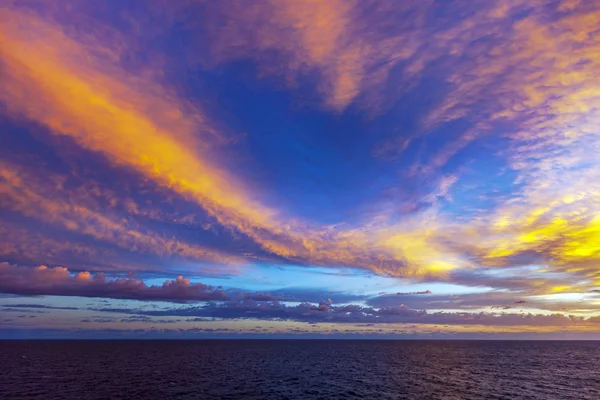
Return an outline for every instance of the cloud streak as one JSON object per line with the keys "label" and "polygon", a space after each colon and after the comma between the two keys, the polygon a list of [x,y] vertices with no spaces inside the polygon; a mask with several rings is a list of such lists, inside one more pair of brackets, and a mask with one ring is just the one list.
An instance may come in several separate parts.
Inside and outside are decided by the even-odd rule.
{"label": "cloud streak", "polygon": [[600,322],[597,317],[588,318],[566,315],[561,313],[545,314],[494,312],[429,312],[425,310],[413,309],[402,305],[374,308],[357,305],[347,305],[322,307],[307,303],[301,303],[297,305],[288,305],[278,302],[263,302],[247,300],[218,303],[212,303],[207,306],[180,308],[154,311],[137,309],[101,308],[94,310],[115,313],[138,314],[156,317],[172,316],[183,317],[200,317],[212,319],[246,319],[269,320],[285,320],[312,323],[359,323],[390,324],[401,323],[405,324],[454,325],[511,326],[543,326],[556,327],[573,325],[578,326],[596,327]]}
{"label": "cloud streak", "polygon": [[[4,60],[6,85],[3,99],[9,109],[47,126],[55,134],[69,136],[85,149],[102,153],[117,166],[127,166],[163,186],[197,202],[222,225],[234,228],[249,236],[269,252],[285,257],[320,264],[345,264],[378,269],[377,264],[385,263],[397,269],[403,265],[402,261],[386,255],[362,255],[359,249],[362,243],[353,243],[347,240],[347,235],[340,236],[304,229],[304,225],[277,219],[276,212],[257,203],[236,179],[191,149],[202,149],[191,138],[192,127],[202,132],[204,119],[199,111],[188,116],[184,106],[176,107],[177,101],[167,90],[148,82],[140,82],[115,66],[100,66],[99,60],[85,50],[82,44],[66,35],[59,27],[43,20],[32,12],[8,9],[1,14],[3,47],[2,56]],[[28,36],[21,35],[24,30],[29,32]],[[151,110],[164,110],[157,114]],[[82,61],[75,64],[69,60]]]}
{"label": "cloud streak", "polygon": [[[100,241],[108,242],[129,250],[134,249],[139,252],[151,252],[157,254],[168,255],[175,254],[180,256],[194,259],[215,261],[223,264],[234,263],[242,263],[241,259],[196,245],[192,245],[176,240],[165,238],[143,230],[132,221],[125,224],[120,220],[108,216],[106,212],[100,212],[89,208],[84,204],[73,201],[65,196],[65,190],[61,190],[60,197],[55,193],[40,193],[39,188],[43,187],[43,182],[36,182],[36,177],[25,175],[0,162],[0,192],[3,196],[2,206],[9,208],[26,216],[38,218],[48,223],[56,224],[67,230],[79,232]],[[51,198],[47,194],[57,196]]]}

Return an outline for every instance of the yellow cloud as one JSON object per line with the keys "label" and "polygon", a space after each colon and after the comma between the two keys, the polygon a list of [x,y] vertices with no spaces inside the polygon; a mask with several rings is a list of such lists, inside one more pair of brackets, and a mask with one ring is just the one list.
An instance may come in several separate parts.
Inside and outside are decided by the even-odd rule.
{"label": "yellow cloud", "polygon": [[[363,256],[364,248],[358,247],[364,243],[336,242],[334,234],[331,240],[322,237],[318,230],[309,230],[301,225],[279,220],[276,212],[258,203],[244,186],[222,168],[202,157],[195,129],[202,129],[204,119],[199,111],[188,117],[184,109],[168,91],[152,83],[133,78],[116,65],[104,65],[75,40],[67,35],[58,27],[29,12],[4,9],[0,14],[0,55],[5,65],[3,81],[2,101],[13,111],[45,125],[54,133],[71,137],[84,148],[102,153],[115,164],[128,167],[168,188],[197,202],[223,225],[235,228],[251,237],[269,251],[288,258],[318,263],[374,267],[372,256]],[[81,228],[79,222],[65,219],[65,227],[71,229]],[[52,215],[57,205],[40,201],[39,206],[54,208],[46,211]],[[122,229],[109,221],[105,221],[112,231]],[[33,212],[24,206],[20,211]],[[163,110],[155,114],[151,110]]]}
{"label": "yellow cloud", "polygon": [[[260,50],[276,50],[287,54],[291,76],[312,67],[321,71],[327,105],[341,111],[367,89],[383,87],[392,67],[405,60],[400,73],[409,87],[428,64],[447,57],[456,63],[447,77],[450,93],[423,124],[428,130],[479,109],[473,128],[441,150],[422,171],[433,171],[470,142],[491,131],[495,123],[508,121],[523,127],[511,136],[510,166],[518,174],[519,196],[511,201],[501,201],[496,211],[464,221],[448,220],[442,215],[394,224],[331,229],[294,220],[262,204],[259,195],[208,156],[207,140],[217,134],[206,122],[204,115],[149,79],[134,77],[118,65],[118,52],[96,37],[96,47],[82,45],[76,31],[65,32],[59,25],[28,11],[7,8],[0,11],[0,55],[3,69],[1,99],[9,109],[49,128],[53,133],[72,137],[81,147],[103,154],[115,165],[124,166],[199,204],[221,224],[240,230],[272,253],[297,261],[317,264],[358,266],[393,275],[447,275],[451,269],[469,267],[479,262],[499,266],[521,253],[538,253],[552,266],[564,270],[575,265],[598,261],[598,222],[595,216],[600,210],[600,174],[597,159],[600,143],[597,133],[600,105],[599,73],[600,45],[595,31],[600,19],[600,11],[585,2],[558,7],[569,11],[547,24],[535,10],[519,22],[511,18],[531,3],[517,0],[501,7],[491,6],[453,27],[443,26],[434,32],[423,31],[420,14],[388,38],[372,36],[362,28],[370,25],[356,15],[358,3],[348,2],[270,1],[248,8],[246,15],[229,19],[214,49],[224,60]],[[83,230],[81,219],[64,218],[65,229]],[[56,204],[39,205],[55,213],[61,212]],[[414,6],[404,5],[401,11],[413,16]],[[377,8],[378,16],[387,9]],[[110,225],[115,232],[123,228]]]}

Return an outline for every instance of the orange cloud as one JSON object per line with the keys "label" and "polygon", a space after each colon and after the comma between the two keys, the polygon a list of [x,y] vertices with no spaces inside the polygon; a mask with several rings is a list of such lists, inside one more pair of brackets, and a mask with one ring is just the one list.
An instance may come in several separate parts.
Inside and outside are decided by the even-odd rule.
{"label": "orange cloud", "polygon": [[[255,204],[234,184],[232,179],[197,156],[193,151],[196,145],[179,139],[180,132],[190,132],[194,124],[196,117],[186,118],[180,109],[172,106],[168,94],[165,99],[128,87],[125,72],[111,71],[111,75],[103,73],[82,47],[55,28],[28,14],[5,11],[2,16],[2,56],[7,65],[6,88],[3,100],[12,108],[46,125],[56,133],[72,136],[83,147],[104,153],[116,163],[130,166],[165,185],[198,198],[209,211],[232,222],[247,218],[259,221],[269,219],[269,211]],[[172,117],[157,121],[151,110],[168,110]],[[227,214],[218,212],[219,208],[228,209]]]}
{"label": "orange cloud", "polygon": [[[322,74],[320,87],[325,97],[328,106],[337,110],[343,110],[359,93],[364,70],[364,62],[369,49],[368,43],[349,36],[353,18],[352,11],[356,4],[354,0],[336,0],[324,2],[316,0],[302,1],[269,0],[261,3],[233,2],[223,3],[221,11],[227,23],[225,27],[219,26],[208,28],[215,40],[212,46],[215,59],[220,62],[233,58],[244,57],[258,58],[264,71],[274,72],[272,64],[260,53],[275,50],[284,56],[277,61],[286,63],[288,82],[293,85],[297,74],[314,70]],[[239,9],[245,9],[244,13],[240,13]]]}
{"label": "orange cloud", "polygon": [[[56,26],[29,12],[16,10],[3,10],[0,16],[2,45],[0,53],[5,65],[2,99],[9,109],[45,125],[54,133],[71,137],[84,148],[102,153],[115,164],[129,167],[160,184],[197,202],[223,225],[237,229],[249,236],[270,252],[295,260],[320,264],[354,265],[400,275],[404,260],[376,251],[365,251],[366,240],[361,235],[338,233],[279,218],[276,212],[257,202],[243,184],[202,155],[202,149],[192,131],[202,130],[204,119],[199,110],[190,115],[168,91],[152,83],[133,78],[116,65],[107,65]],[[111,234],[120,231],[131,245],[142,240],[153,249],[156,238],[125,232],[123,227],[100,216],[94,216],[94,220],[101,220]],[[45,207],[50,217],[61,209],[56,205],[39,200],[37,207]],[[77,221],[69,221],[65,214],[66,229],[78,229]],[[9,183],[5,190],[18,183],[13,177],[5,176]],[[37,197],[19,196],[23,202],[30,202]],[[20,207],[19,211],[32,214],[32,207]],[[315,50],[314,58],[322,53]],[[163,243],[159,248],[170,245]]]}
{"label": "orange cloud", "polygon": [[[323,70],[330,87],[324,87],[329,105],[336,109],[342,109],[351,102],[358,93],[360,88],[360,81],[363,74],[363,60],[366,43],[348,43],[347,30],[352,21],[350,12],[354,5],[354,1],[346,1],[340,0],[325,2],[317,0],[308,1],[273,1],[274,11],[274,17],[271,22],[282,28],[291,27],[294,31],[296,42],[300,44],[299,49],[295,55],[297,62],[304,63]],[[293,49],[293,43],[287,43],[287,49]]]}
{"label": "orange cloud", "polygon": [[509,137],[513,140],[514,152],[508,156],[512,167],[519,174],[517,179],[523,186],[519,199],[499,207],[489,221],[496,231],[487,244],[490,249],[486,257],[504,257],[532,250],[546,257],[550,263],[565,266],[596,262],[600,259],[597,214],[600,210],[600,170],[597,159],[600,142],[597,133],[597,123],[600,119],[600,87],[596,83],[600,77],[600,41],[595,33],[600,22],[600,7],[582,3],[569,8],[569,12],[550,23],[539,21],[542,17],[535,14],[515,24],[510,43],[497,48],[499,69],[505,72],[503,76],[482,72],[476,81],[468,84],[474,94],[497,85],[489,94],[498,94],[498,101],[490,103],[497,108],[491,119],[519,121],[520,128]]}
{"label": "orange cloud", "polygon": [[[196,201],[223,225],[233,227],[249,236],[270,252],[296,261],[330,265],[353,265],[395,275],[434,273],[452,268],[447,261],[439,261],[433,254],[425,258],[417,253],[428,247],[430,234],[415,232],[379,242],[378,236],[371,237],[360,228],[348,231],[332,230],[282,218],[279,214],[255,201],[250,191],[222,168],[205,157],[192,132],[206,128],[205,120],[200,111],[189,112],[171,93],[154,84],[132,77],[116,65],[107,65],[55,25],[25,11],[7,10],[1,14],[3,47],[0,51],[7,68],[4,102],[13,110],[47,126],[55,133],[70,136],[82,147],[103,153],[115,164],[127,166],[166,187]],[[339,45],[344,41],[350,17],[350,3],[335,5],[322,3],[314,9],[303,3],[288,2],[274,4],[273,24],[294,26],[294,35],[302,42],[300,58],[311,64],[326,66],[335,58],[344,61],[361,59],[350,55],[357,54],[355,50]],[[330,73],[336,76],[333,93],[334,102],[346,102],[355,85],[353,76],[343,77],[349,67],[336,65]],[[76,230],[77,222],[71,221],[65,227]],[[119,228],[113,223],[109,231],[116,232]],[[22,212],[33,212],[25,206]]]}
{"label": "orange cloud", "polygon": [[[273,212],[258,204],[240,189],[242,184],[197,155],[201,149],[193,139],[192,128],[202,130],[202,117],[197,114],[188,117],[169,94],[155,87],[151,90],[160,91],[160,96],[139,88],[141,84],[116,67],[105,67],[81,46],[58,29],[30,13],[6,10],[0,15],[2,47],[0,53],[6,66],[2,99],[10,109],[46,125],[55,133],[70,136],[85,148],[103,153],[116,164],[129,166],[146,176],[200,202],[204,208],[223,224],[236,227],[243,231],[251,231],[254,227],[263,228],[276,225],[272,218]],[[153,110],[163,110],[156,115]]]}
{"label": "orange cloud", "polygon": [[[418,4],[387,1],[365,3],[353,0],[310,1],[292,0],[270,0],[263,2],[249,4],[243,1],[222,2],[220,6],[207,11],[205,26],[211,38],[212,56],[217,64],[239,58],[247,58],[255,60],[261,75],[273,74],[283,76],[290,87],[296,87],[300,76],[317,76],[319,90],[323,96],[327,108],[340,112],[355,101],[368,110],[388,107],[382,99],[381,92],[392,69],[400,63],[413,59],[424,41],[420,36],[428,6],[432,2],[424,1]],[[408,63],[405,69],[406,75],[419,75],[419,62]],[[415,84],[409,80],[407,85],[398,84],[397,92],[403,92]],[[218,20],[225,23],[214,24]]]}
{"label": "orange cloud", "polygon": [[[428,117],[424,126],[431,131],[449,121],[469,116],[474,125],[432,158],[417,171],[427,174],[436,171],[465,146],[484,135],[498,134],[500,124],[519,127],[507,134],[511,148],[506,154],[510,168],[517,173],[512,200],[498,199],[497,209],[476,214],[459,225],[440,214],[432,224],[437,232],[427,244],[434,249],[443,242],[442,256],[462,254],[483,265],[506,266],[523,256],[540,263],[548,263],[550,270],[572,274],[578,285],[597,285],[600,281],[597,266],[600,256],[597,215],[600,211],[600,168],[597,155],[600,148],[597,124],[600,119],[600,88],[597,83],[600,77],[600,42],[596,29],[600,21],[600,8],[594,2],[526,2],[518,0],[504,3],[497,9],[494,4],[451,28],[442,28],[435,34],[428,58],[434,60],[446,54],[452,64],[446,79],[450,86],[447,97]],[[547,7],[555,7],[555,18],[548,20]],[[514,18],[517,13],[528,11],[527,18]],[[464,243],[454,243],[453,236]]]}
{"label": "orange cloud", "polygon": [[[597,89],[600,49],[595,29],[600,15],[596,5],[584,2],[559,5],[557,20],[542,23],[541,0],[528,17],[516,22],[512,15],[532,8],[530,2],[516,1],[479,10],[473,18],[425,30],[423,19],[429,6],[402,5],[396,12],[410,17],[388,37],[367,30],[393,9],[384,2],[362,17],[359,2],[271,2],[250,5],[243,16],[233,6],[224,28],[213,31],[218,63],[237,57],[263,57],[257,50],[283,53],[289,80],[312,68],[322,73],[322,90],[329,106],[339,111],[364,94],[364,102],[383,102],[375,89],[394,84],[389,72],[396,67],[402,79],[398,93],[405,93],[431,63],[452,64],[446,79],[450,87],[449,94],[424,122],[424,132],[479,109],[473,128],[440,152],[423,171],[441,166],[465,145],[487,133],[499,122],[518,122],[524,129],[511,135],[510,163],[523,187],[519,199],[503,203],[490,215],[477,215],[470,221],[450,221],[436,210],[411,217],[399,224],[381,222],[354,227],[320,227],[292,219],[260,203],[260,195],[228,173],[209,153],[210,137],[219,136],[202,113],[150,79],[134,77],[117,64],[119,52],[100,39],[80,38],[77,31],[66,31],[58,24],[29,11],[9,8],[0,11],[0,54],[3,64],[1,99],[10,110],[48,127],[53,133],[72,137],[81,147],[103,154],[115,165],[124,166],[197,203],[221,223],[246,234],[270,252],[297,261],[325,265],[350,265],[398,276],[447,276],[452,269],[488,265],[503,265],[514,256],[532,251],[563,272],[598,260],[597,223],[599,183],[597,155],[600,148],[597,132],[599,94]],[[135,243],[141,240],[153,248],[156,238],[133,238],[109,220],[104,224]],[[24,204],[32,199],[14,192],[14,181],[5,190]],[[598,279],[588,266],[578,272],[584,277]],[[66,229],[77,229],[81,221],[65,219]],[[35,205],[60,214],[57,204]],[[450,182],[431,197],[450,191]],[[280,64],[264,62],[265,72]],[[35,213],[24,206],[19,211]],[[159,248],[171,245],[160,241]]]}

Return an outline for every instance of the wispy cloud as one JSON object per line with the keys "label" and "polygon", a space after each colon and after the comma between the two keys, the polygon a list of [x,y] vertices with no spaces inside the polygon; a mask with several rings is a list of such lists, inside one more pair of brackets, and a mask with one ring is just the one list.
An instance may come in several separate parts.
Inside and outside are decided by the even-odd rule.
{"label": "wispy cloud", "polygon": [[[104,66],[78,42],[67,35],[57,26],[28,11],[7,10],[2,13],[4,43],[2,55],[6,65],[6,87],[4,100],[10,109],[47,126],[54,133],[71,137],[84,148],[104,154],[116,165],[125,165],[163,186],[197,202],[221,224],[238,230],[255,240],[266,250],[281,256],[324,264],[354,264],[366,267],[373,266],[373,256],[363,256],[358,251],[358,244],[349,243],[344,237],[336,239],[318,232],[306,231],[302,224],[276,219],[276,213],[253,200],[241,183],[191,149],[201,149],[192,138],[191,129],[202,131],[204,118],[198,110],[193,114],[186,112],[184,107],[172,107],[178,102],[167,90],[148,82],[141,82],[116,66]],[[388,263],[399,265],[401,260],[388,259]],[[25,28],[30,33],[26,36],[20,35]],[[81,60],[75,64],[68,60]],[[163,111],[154,114],[155,109]]]}
{"label": "wispy cloud", "polygon": [[[552,312],[567,307],[593,314],[596,304],[585,308],[570,300],[554,301],[543,296],[591,294],[600,287],[600,179],[598,122],[600,118],[600,43],[598,31],[600,8],[593,2],[553,0],[482,2],[311,1],[278,1],[248,2],[229,0],[221,2],[154,2],[144,11],[127,8],[135,6],[74,2],[70,5],[10,2],[0,13],[1,117],[32,133],[25,140],[10,132],[6,146],[23,152],[15,156],[5,149],[0,163],[1,233],[0,256],[26,265],[63,265],[97,271],[153,270],[182,261],[231,270],[259,263],[363,268],[377,274],[435,283],[441,281],[493,291],[487,300],[477,296],[449,300],[442,295],[398,290],[397,295],[378,298],[380,309],[346,310],[325,300],[293,307],[274,302],[273,296],[249,291],[245,303],[221,305],[214,312],[240,317],[247,314],[315,321],[326,317],[338,321],[361,316],[367,323],[411,317],[441,322],[447,316],[395,315],[406,310],[399,301],[446,302],[461,309],[530,307]],[[334,187],[338,177],[325,166],[346,157],[366,184],[347,183],[346,195],[367,206],[342,210],[350,218],[325,225],[319,215],[299,219],[293,194],[282,204],[269,195],[281,188],[255,179],[279,168],[289,150],[318,147],[319,140],[354,150],[323,157],[319,179]],[[134,279],[111,279],[98,275],[72,275],[65,270],[2,266],[12,280],[1,288],[11,293],[83,295],[144,299],[210,299],[221,291],[180,279],[156,288]],[[280,91],[303,106],[284,110],[301,115],[301,127],[287,125],[246,105],[263,91],[246,88],[243,96],[230,91],[229,68],[269,86],[266,109],[281,101]],[[280,148],[257,139],[270,123],[288,143]],[[313,192],[298,202],[319,198],[323,214],[345,206]],[[381,200],[383,185],[411,193],[400,200]],[[484,325],[517,320],[515,316],[494,319],[487,314],[478,318]],[[275,156],[269,161],[261,154],[246,154],[266,146]],[[310,130],[305,142],[286,130]],[[303,164],[280,174],[294,182],[293,172],[307,167]],[[534,316],[540,324],[568,317]],[[240,147],[228,130],[248,138]],[[78,169],[111,171],[109,178]],[[229,122],[218,111],[240,113]],[[211,94],[221,84],[223,98]],[[360,146],[354,146],[353,136],[361,135]]]}
{"label": "wispy cloud", "polygon": [[[2,205],[29,217],[34,217],[49,223],[56,224],[67,230],[74,231],[101,241],[109,242],[126,249],[165,255],[174,254],[194,259],[215,261],[224,264],[236,262],[236,257],[223,254],[200,246],[187,244],[180,241],[162,237],[150,231],[144,231],[131,220],[125,224],[123,220],[109,217],[106,209],[100,210],[94,210],[72,198],[65,196],[66,191],[62,188],[40,191],[43,186],[43,182],[36,182],[38,177],[23,175],[17,170],[9,169],[7,165],[0,163],[0,192],[5,196]],[[136,204],[130,201],[127,205],[137,208]],[[238,264],[242,260],[237,258]]]}

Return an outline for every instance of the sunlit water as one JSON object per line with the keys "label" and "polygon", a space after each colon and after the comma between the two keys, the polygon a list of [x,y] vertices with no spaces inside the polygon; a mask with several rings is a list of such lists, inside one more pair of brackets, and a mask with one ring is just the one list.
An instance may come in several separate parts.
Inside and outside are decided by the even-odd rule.
{"label": "sunlit water", "polygon": [[600,399],[600,342],[557,342],[353,341],[37,341],[33,342],[0,342],[0,398],[7,399],[360,399]]}

